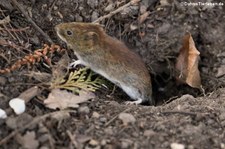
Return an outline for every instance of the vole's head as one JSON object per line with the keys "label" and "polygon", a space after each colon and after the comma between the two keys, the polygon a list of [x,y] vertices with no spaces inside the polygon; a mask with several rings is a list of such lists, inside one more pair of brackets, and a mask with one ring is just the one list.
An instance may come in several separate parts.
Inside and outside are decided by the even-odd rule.
{"label": "vole's head", "polygon": [[91,48],[94,46],[99,44],[104,32],[101,26],[97,24],[87,23],[82,23],[73,22],[69,23],[63,23],[56,26],[55,29],[59,37],[65,42],[72,48],[78,48],[76,47],[83,48]]}

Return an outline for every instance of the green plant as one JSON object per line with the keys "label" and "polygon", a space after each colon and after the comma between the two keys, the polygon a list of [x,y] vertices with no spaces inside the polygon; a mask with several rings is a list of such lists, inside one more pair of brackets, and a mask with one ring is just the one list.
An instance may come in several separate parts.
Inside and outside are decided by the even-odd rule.
{"label": "green plant", "polygon": [[92,71],[88,71],[88,68],[82,68],[78,70],[73,71],[75,72],[70,72],[70,73],[67,79],[65,76],[63,78],[57,79],[51,83],[51,88],[55,88],[66,89],[71,91],[75,93],[79,93],[80,90],[90,91],[94,91],[93,92],[97,89],[101,88],[103,84],[107,83],[106,82],[103,78]]}

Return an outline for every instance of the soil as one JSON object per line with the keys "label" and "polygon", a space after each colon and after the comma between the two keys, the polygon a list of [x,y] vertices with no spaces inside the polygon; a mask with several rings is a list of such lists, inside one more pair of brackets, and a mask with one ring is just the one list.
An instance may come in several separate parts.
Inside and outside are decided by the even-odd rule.
{"label": "soil", "polygon": [[[7,74],[0,74],[0,108],[9,111],[8,103],[10,99],[17,97],[26,90],[36,85],[42,89],[42,93],[31,100],[26,104],[26,112],[20,115],[16,115],[11,112],[7,119],[0,119],[0,148],[4,149],[25,148],[31,149],[36,148],[46,149],[77,148],[97,148],[143,148],[202,149],[214,148],[225,149],[225,21],[225,3],[218,0],[213,1],[224,5],[220,6],[196,5],[192,6],[177,0],[143,0],[137,5],[127,7],[120,12],[100,22],[108,34],[125,42],[127,46],[140,55],[148,67],[152,77],[154,98],[158,101],[156,106],[132,105],[126,105],[124,101],[131,100],[119,89],[98,90],[96,98],[80,104],[78,108],[73,108],[68,112],[63,111],[51,110],[43,104],[43,100],[47,97],[49,90],[43,83],[31,76],[33,71],[51,74],[52,69],[42,60],[29,67],[24,66]],[[64,22],[92,22],[125,4],[129,1],[127,0],[79,0],[75,1],[69,0],[60,1],[54,0],[18,0],[19,4],[23,7],[34,22],[57,44],[66,47],[64,43],[58,38],[54,30],[55,25]],[[0,22],[0,69],[11,66],[17,61],[37,49],[42,48],[45,43],[49,44],[47,40],[11,2],[2,0],[0,4],[0,19],[2,20],[8,16],[11,20],[7,23]],[[182,39],[186,32],[190,32],[200,53],[199,69],[201,73],[202,85],[202,90],[192,88],[187,85],[178,85],[174,76],[175,72],[175,62],[182,44]],[[57,64],[63,54],[53,53],[51,57],[53,64]],[[151,13],[140,23],[140,16],[148,11]],[[71,59],[75,58],[69,49],[67,52]]]}

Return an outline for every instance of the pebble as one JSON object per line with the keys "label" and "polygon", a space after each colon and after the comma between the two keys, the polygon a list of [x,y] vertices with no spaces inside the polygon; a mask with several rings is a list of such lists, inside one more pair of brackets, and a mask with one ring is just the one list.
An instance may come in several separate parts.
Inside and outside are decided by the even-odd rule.
{"label": "pebble", "polygon": [[101,117],[99,120],[100,122],[104,123],[108,120],[104,117]]}
{"label": "pebble", "polygon": [[99,15],[98,12],[94,11],[91,16],[91,18],[92,22],[93,22],[98,19]]}
{"label": "pebble", "polygon": [[99,3],[98,0],[87,0],[87,4],[93,9],[98,6]]}
{"label": "pebble", "polygon": [[104,130],[105,134],[112,135],[115,133],[113,131],[112,128],[105,128]]}
{"label": "pebble", "polygon": [[124,139],[121,143],[121,148],[124,149],[130,148],[133,142],[133,141],[128,139]]}
{"label": "pebble", "polygon": [[92,138],[89,142],[89,145],[93,146],[97,146],[99,143],[99,142],[93,139]]}
{"label": "pebble", "polygon": [[7,81],[6,78],[0,76],[0,85],[4,85],[6,82]]}
{"label": "pebble", "polygon": [[10,106],[14,111],[17,115],[22,114],[24,111],[25,113],[26,106],[25,105],[25,101],[22,99],[18,98],[14,98],[10,100],[9,103]]}
{"label": "pebble", "polygon": [[108,142],[104,139],[102,140],[101,141],[101,146],[105,146],[107,143]]}
{"label": "pebble", "polygon": [[144,136],[149,137],[150,137],[156,134],[154,131],[150,130],[145,130],[144,132]]}
{"label": "pebble", "polygon": [[93,118],[99,118],[100,116],[100,114],[94,111],[92,115]]}
{"label": "pebble", "polygon": [[120,113],[118,117],[121,121],[122,119],[123,124],[126,125],[130,123],[132,123],[136,122],[136,120],[133,115],[132,115],[128,113]]}
{"label": "pebble", "polygon": [[109,5],[105,7],[104,11],[106,12],[110,12],[111,11],[115,8],[115,4],[111,3]]}
{"label": "pebble", "polygon": [[171,144],[170,145],[171,149],[185,149],[185,146],[182,144],[177,143],[173,143]]}
{"label": "pebble", "polygon": [[89,114],[90,112],[90,110],[88,106],[81,106],[83,107],[79,107],[78,112],[82,114]]}
{"label": "pebble", "polygon": [[5,111],[0,108],[0,119],[4,119],[7,118],[7,115]]}

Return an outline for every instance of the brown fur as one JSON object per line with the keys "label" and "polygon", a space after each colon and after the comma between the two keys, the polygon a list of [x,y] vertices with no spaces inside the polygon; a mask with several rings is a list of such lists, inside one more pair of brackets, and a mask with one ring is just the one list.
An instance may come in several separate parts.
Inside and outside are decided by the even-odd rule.
{"label": "brown fur", "polygon": [[[134,100],[141,98],[145,101],[152,103],[153,101],[151,97],[152,92],[150,76],[146,67],[144,63],[140,57],[132,51],[127,48],[124,43],[116,39],[111,37],[106,34],[101,26],[96,24],[88,23],[66,23],[60,24],[56,26],[56,30],[59,36],[63,40],[74,50],[76,55],[84,62],[86,66],[90,67],[91,69],[104,76],[108,79],[122,88],[125,86],[131,88],[135,91],[138,97],[130,95]],[[70,35],[67,35],[67,31],[70,31],[74,34]]]}

